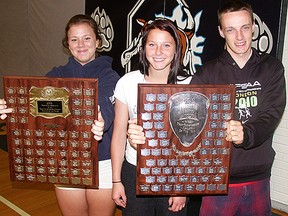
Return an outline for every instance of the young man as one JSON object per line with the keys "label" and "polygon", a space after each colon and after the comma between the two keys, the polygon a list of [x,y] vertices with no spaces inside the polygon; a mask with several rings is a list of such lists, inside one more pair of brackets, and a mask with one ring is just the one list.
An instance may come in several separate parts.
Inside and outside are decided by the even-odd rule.
{"label": "young man", "polygon": [[266,54],[259,55],[256,50],[251,47],[254,28],[253,12],[251,6],[244,2],[236,0],[237,1],[230,1],[218,10],[219,32],[224,39],[226,48],[218,58],[203,65],[193,78],[190,84],[234,84],[236,87],[236,100],[235,105],[234,118],[227,124],[226,139],[231,142],[231,146],[232,152],[231,156],[229,190],[228,195],[220,196],[203,196],[200,215],[207,215],[211,216],[216,215],[254,215],[265,216],[271,215],[270,184],[271,169],[275,154],[272,145],[273,134],[280,120],[284,110],[286,102],[286,96],[284,72],[284,68],[281,62],[277,59]]}

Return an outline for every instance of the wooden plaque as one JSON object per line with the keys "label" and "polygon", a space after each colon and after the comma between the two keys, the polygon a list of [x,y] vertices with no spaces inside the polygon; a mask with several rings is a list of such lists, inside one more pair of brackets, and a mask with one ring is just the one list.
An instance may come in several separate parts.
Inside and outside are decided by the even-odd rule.
{"label": "wooden plaque", "polygon": [[13,114],[9,114],[6,122],[7,126],[7,138],[10,169],[10,177],[12,181],[16,181],[75,185],[98,188],[98,144],[91,131],[91,126],[97,117],[98,111],[98,79],[32,77],[4,76],[4,91],[5,99],[9,108],[14,108]]}
{"label": "wooden plaque", "polygon": [[139,84],[138,89],[138,124],[143,127],[146,138],[146,144],[137,146],[137,172],[136,193],[139,195],[178,195],[201,194],[226,194],[228,190],[230,155],[230,143],[225,140],[226,135],[225,122],[232,118],[234,109],[235,93],[235,87],[231,85],[184,85],[162,84],[158,85],[154,84]]}

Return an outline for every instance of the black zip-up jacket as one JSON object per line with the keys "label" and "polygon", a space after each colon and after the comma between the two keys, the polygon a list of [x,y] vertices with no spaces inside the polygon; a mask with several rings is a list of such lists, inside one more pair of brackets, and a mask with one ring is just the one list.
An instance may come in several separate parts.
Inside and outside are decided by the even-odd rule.
{"label": "black zip-up jacket", "polygon": [[284,68],[282,64],[278,59],[266,54],[259,55],[255,49],[252,49],[252,55],[244,67],[241,69],[226,50],[216,59],[206,63],[198,70],[191,81],[191,84],[234,84],[236,87],[236,97],[234,115],[234,120],[241,120],[244,130],[244,139],[243,143],[239,145],[231,144],[232,148],[230,170],[230,183],[241,183],[260,180],[270,177],[271,173],[271,168],[274,160],[275,152],[272,147],[272,140],[274,132],[282,116],[286,103],[286,92],[285,85]]}

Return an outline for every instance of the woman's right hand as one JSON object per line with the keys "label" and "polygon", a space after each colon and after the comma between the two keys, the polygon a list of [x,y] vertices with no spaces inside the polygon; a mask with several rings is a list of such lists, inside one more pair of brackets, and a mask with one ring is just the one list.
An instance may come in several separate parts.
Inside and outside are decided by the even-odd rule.
{"label": "woman's right hand", "polygon": [[7,113],[11,113],[13,112],[13,108],[7,108],[6,101],[4,99],[0,99],[0,117],[3,121],[7,116]]}
{"label": "woman's right hand", "polygon": [[129,142],[131,146],[135,149],[137,149],[137,145],[140,144],[144,144],[146,139],[145,135],[143,131],[143,127],[137,125],[137,119],[133,119],[128,121],[129,124],[127,133]]}
{"label": "woman's right hand", "polygon": [[118,183],[113,183],[112,192],[112,199],[115,203],[115,204],[124,208],[126,207],[127,199],[125,192],[125,189],[122,183],[123,182],[116,182]]}

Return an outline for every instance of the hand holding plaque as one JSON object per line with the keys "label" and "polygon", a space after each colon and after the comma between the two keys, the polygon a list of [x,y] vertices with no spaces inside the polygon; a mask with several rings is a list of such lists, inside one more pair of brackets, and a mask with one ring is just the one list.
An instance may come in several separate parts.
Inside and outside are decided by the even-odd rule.
{"label": "hand holding plaque", "polygon": [[225,122],[231,119],[234,109],[235,87],[230,85],[204,86],[180,85],[173,85],[139,84],[138,93],[138,124],[143,127],[146,139],[145,144],[137,146],[137,177],[136,188],[137,194],[144,195],[168,195],[203,194],[225,194],[228,190],[228,186],[230,151],[229,143],[225,139]]}

